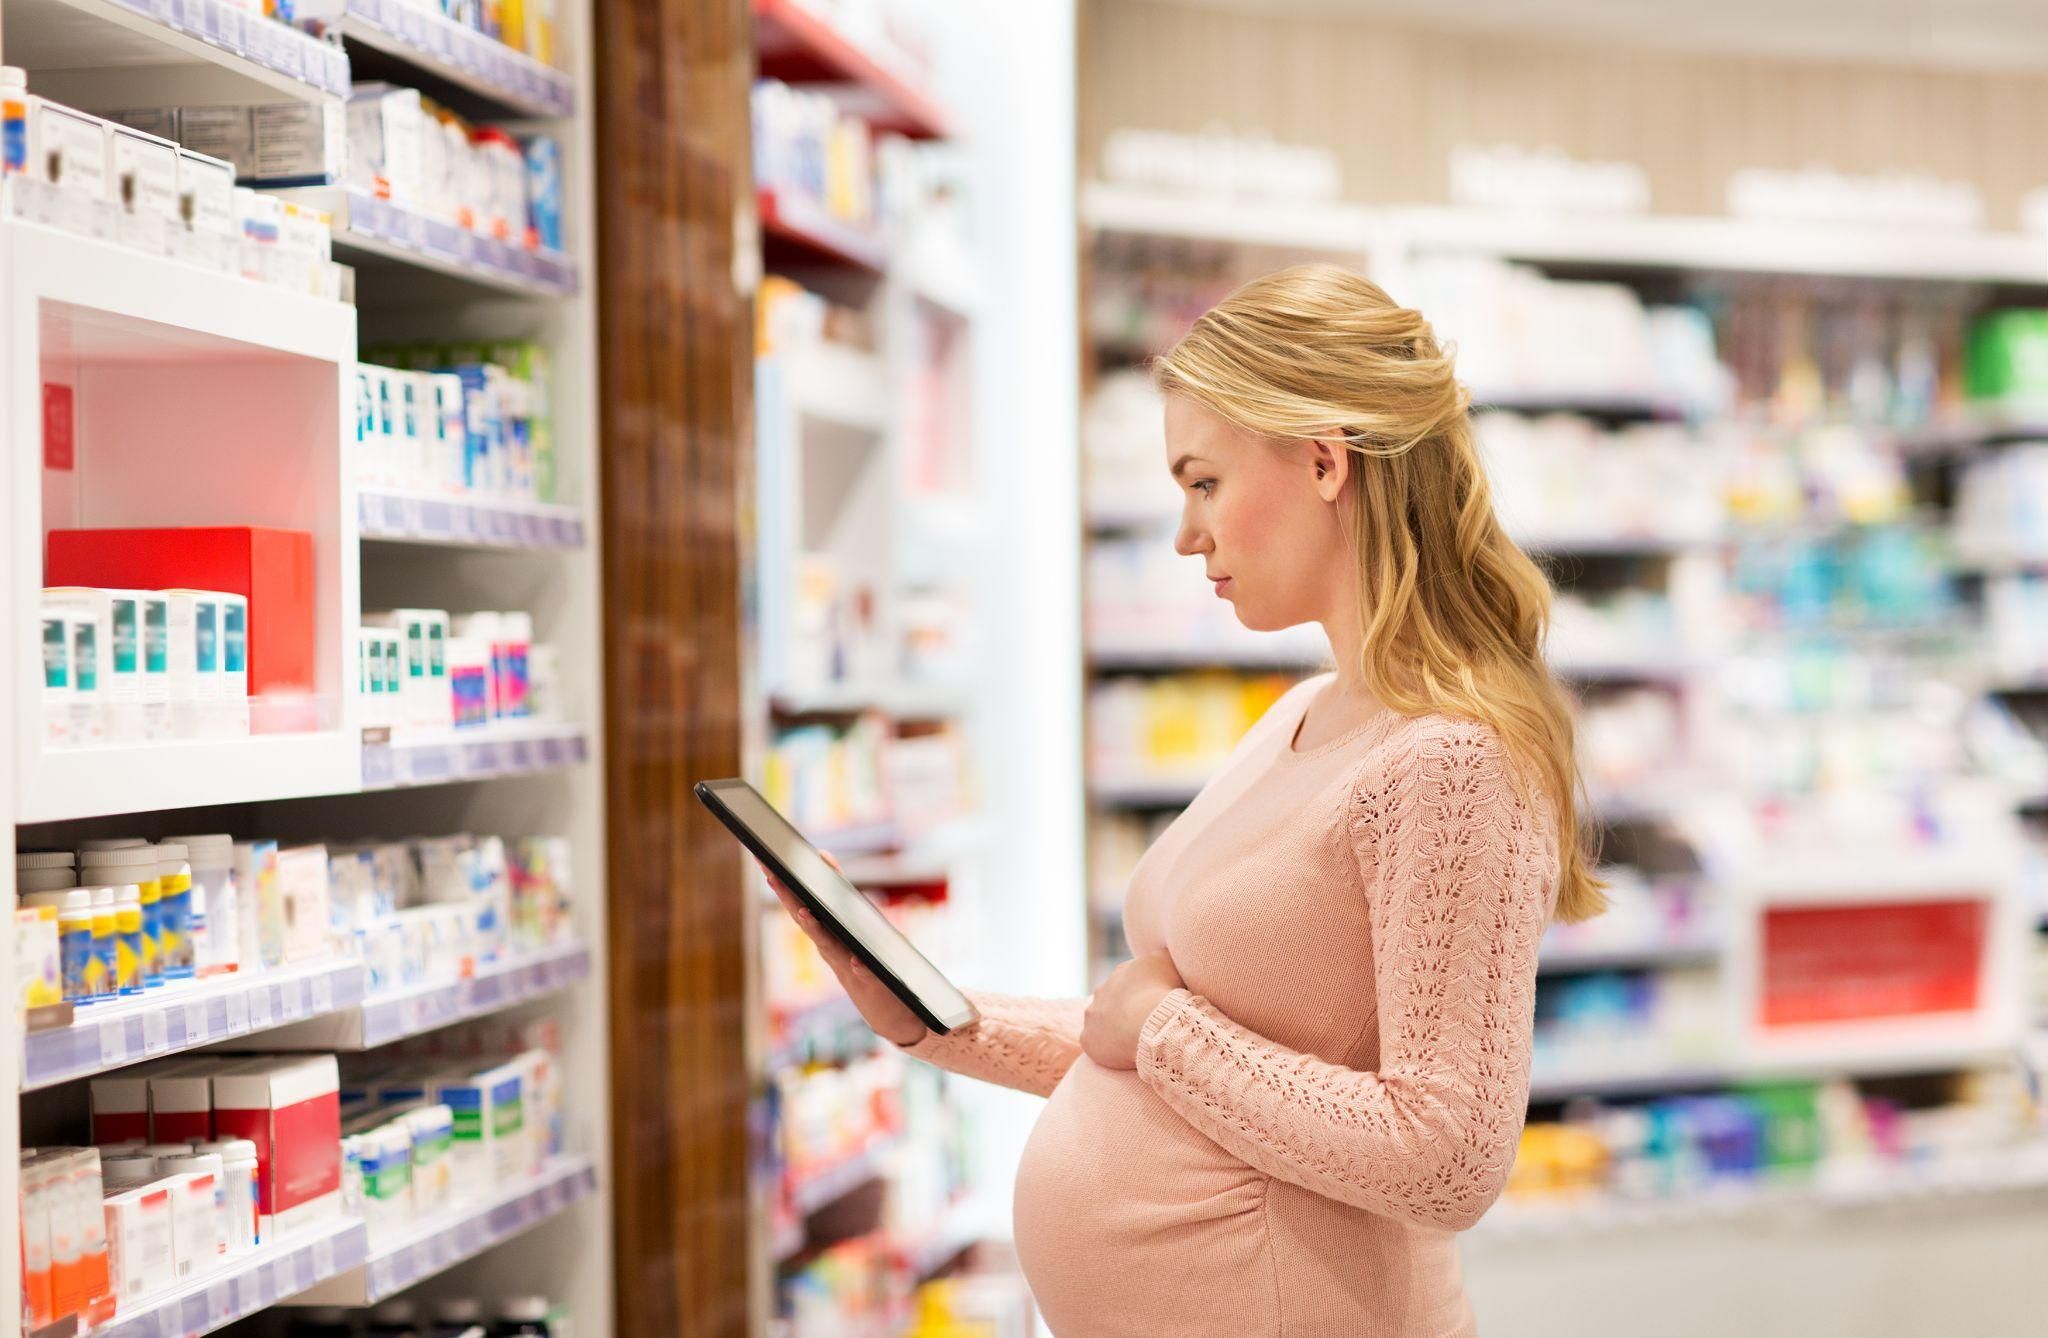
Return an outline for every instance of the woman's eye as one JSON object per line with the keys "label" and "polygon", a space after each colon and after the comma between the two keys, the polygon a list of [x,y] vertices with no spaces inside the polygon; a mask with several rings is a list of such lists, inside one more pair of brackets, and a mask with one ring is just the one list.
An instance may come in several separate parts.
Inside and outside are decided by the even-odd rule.
{"label": "woman's eye", "polygon": [[1191,485],[1193,489],[1199,491],[1204,498],[1212,497],[1215,484],[1213,480],[1199,480]]}

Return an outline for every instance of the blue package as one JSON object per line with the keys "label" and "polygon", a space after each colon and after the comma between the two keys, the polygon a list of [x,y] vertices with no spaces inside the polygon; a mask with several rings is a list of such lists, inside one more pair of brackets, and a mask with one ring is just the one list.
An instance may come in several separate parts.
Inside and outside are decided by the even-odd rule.
{"label": "blue package", "polygon": [[528,221],[540,246],[546,249],[560,251],[563,247],[561,219],[562,203],[562,175],[559,143],[552,136],[538,135],[524,140],[527,192]]}

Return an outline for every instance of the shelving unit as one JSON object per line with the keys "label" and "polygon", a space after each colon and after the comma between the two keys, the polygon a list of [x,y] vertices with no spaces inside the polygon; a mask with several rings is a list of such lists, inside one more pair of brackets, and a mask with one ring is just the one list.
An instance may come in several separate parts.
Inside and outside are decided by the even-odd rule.
{"label": "shelving unit", "polygon": [[[879,213],[869,214],[855,173],[795,189],[774,177],[780,142],[769,89],[757,95],[755,211],[767,286],[755,376],[758,617],[748,659],[748,770],[775,799],[779,785],[805,835],[844,862],[849,878],[914,923],[910,933],[961,937],[984,916],[995,872],[972,830],[985,783],[991,688],[977,669],[997,623],[986,517],[1001,483],[974,411],[986,389],[979,240],[956,226],[920,173],[937,171],[953,190],[979,195],[983,177],[950,166],[979,148],[968,144],[877,148]],[[764,1118],[775,1154],[757,1210],[768,1226],[757,1234],[778,1317],[805,1289],[837,1287],[830,1268],[806,1271],[835,1248],[883,1248],[884,1220],[926,1215],[928,1198],[958,1171],[899,1161],[937,1159],[949,1120],[973,1118],[972,1098],[952,1079],[905,1073],[903,1087],[933,1077],[941,1096],[900,1103],[935,1127],[899,1130],[850,1097],[830,1147],[795,1143],[805,1128],[825,1128],[823,1102],[841,1075],[805,1071],[882,1059],[858,1014],[786,955],[780,908],[764,900],[766,971],[769,1015],[760,1071],[771,1111],[804,1097],[810,1116],[786,1127]],[[884,34],[837,31],[828,13],[853,21],[870,16],[787,0],[753,0],[759,76],[823,99],[873,133],[944,139],[952,123],[936,94],[883,49]],[[967,35],[962,19],[931,12],[933,58]],[[865,1140],[861,1154],[826,1166],[816,1159]],[[966,1243],[924,1241],[949,1261]]]}
{"label": "shelving unit", "polygon": [[[1713,1036],[1674,1033],[1666,1044],[1615,1017],[1612,1040],[1570,1049],[1540,1045],[1531,1084],[1532,1126],[1579,1097],[1626,1105],[1669,1095],[1712,1095],[1749,1082],[1922,1080],[2008,1065],[2026,1024],[2024,956],[2038,920],[2020,908],[1999,822],[1981,827],[1942,807],[1943,840],[1911,851],[1852,841],[1804,852],[1776,833],[1745,845],[1727,819],[1746,796],[1705,747],[1700,757],[1666,759],[1633,782],[1595,776],[1587,806],[1609,849],[1698,861],[1669,872],[1691,875],[1688,931],[1546,943],[1539,962],[1539,990],[1588,986],[1578,998],[1684,977],[1680,990],[1711,989]],[[2038,304],[2048,296],[2048,255],[2037,238],[1661,217],[1548,217],[1536,212],[1260,204],[1097,183],[1083,188],[1082,215],[1106,263],[1152,254],[1151,285],[1176,256],[1223,292],[1233,258],[1252,273],[1306,255],[1363,268],[1395,294],[1432,310],[1423,281],[1438,258],[1502,260],[1642,289],[1660,302],[1698,282],[1723,302],[1761,277],[1787,291],[1853,278],[1872,292],[1965,294]],[[1848,907],[1880,924],[1891,909],[1951,906],[1972,896],[1982,915],[1971,964],[1976,1003],[1918,1020],[1875,1014],[1786,1023],[1807,1000],[1779,1001],[1771,961],[1801,943],[1817,958],[1790,975],[1830,970],[1820,959],[1858,931],[1801,927],[1800,912]],[[1613,530],[1525,526],[1515,536],[1568,591],[1654,590],[1729,601],[1743,555],[1797,539],[1861,541],[1884,526],[1847,527],[1824,515],[1767,524],[1670,519],[1660,510],[1616,516]],[[1907,1168],[1865,1182],[1641,1204],[1602,1201],[1554,1212],[1509,1202],[1487,1220],[1488,1250],[1534,1250],[1535,1243],[1668,1224],[1696,1230],[1785,1204],[1867,1208],[1947,1194],[1971,1198],[2036,1191],[2035,1173]],[[1672,694],[1683,736],[1697,746],[1714,740],[1736,645],[1690,644],[1677,635],[1585,640],[1583,653],[1558,652],[1555,669],[1586,702],[1645,691]],[[1664,393],[1550,393],[1540,386],[1472,386],[1475,412],[1576,416],[1607,432],[1789,431],[1754,415],[1722,422]],[[2026,416],[1991,408],[1940,417],[1924,430],[1871,429],[1875,441],[1897,444],[1914,470],[1949,469],[2030,432]],[[1165,816],[1199,788],[1120,773],[1090,775],[1090,800],[1102,822],[1136,811]],[[1096,489],[1086,494],[1094,543],[1134,534],[1163,545],[1174,517]],[[1101,638],[1088,649],[1092,672],[1122,673],[1249,669],[1219,645],[1206,656],[1144,656]],[[2032,554],[1958,534],[1956,571],[1988,574],[2031,567]],[[1914,653],[1912,629],[1827,626],[1808,639],[1830,646],[1873,644],[1891,657]],[[1900,524],[1938,533],[1948,524],[1935,488]],[[1104,369],[1154,350],[1119,334],[1099,350]],[[1960,690],[2028,692],[2032,681],[1957,685]],[[1106,911],[1101,942],[1120,948],[1115,916]],[[1119,446],[1118,468],[1144,453]]]}
{"label": "shelving unit", "polygon": [[366,979],[361,962],[344,958],[254,975],[171,985],[141,996],[81,1006],[70,1026],[26,1035],[21,1090],[34,1090],[110,1072],[136,1062],[263,1034],[266,1045],[272,1040],[271,1029],[362,1007]]}
{"label": "shelving unit", "polygon": [[121,1314],[97,1333],[105,1338],[196,1338],[303,1294],[343,1272],[360,1266],[368,1252],[367,1232],[360,1220],[338,1219],[282,1239],[178,1289],[145,1300]]}
{"label": "shelving unit", "polygon": [[[0,1059],[26,1095],[0,1117],[0,1231],[15,1237],[21,1143],[81,1142],[82,1080],[201,1047],[226,1051],[369,1051],[470,1021],[543,1019],[558,1034],[566,1152],[545,1171],[374,1242],[361,1216],[341,1216],[121,1313],[98,1333],[135,1338],[189,1338],[286,1302],[364,1305],[455,1267],[487,1295],[547,1293],[600,1333],[611,1323],[605,847],[601,746],[603,655],[598,558],[594,180],[590,6],[577,0],[555,7],[562,69],[402,0],[353,0],[326,39],[216,0],[4,0],[0,62],[27,68],[32,92],[90,109],[305,102],[338,116],[354,79],[414,86],[467,117],[554,136],[562,151],[564,252],[537,250],[463,232],[340,188],[285,193],[334,214],[335,256],[354,270],[340,301],[322,300],[18,216],[0,219],[0,375],[6,376],[0,604],[11,622],[11,654],[0,659],[0,801],[10,815],[2,856],[29,826],[38,845],[183,829],[347,839],[461,831],[567,837],[574,937],[545,951],[484,962],[463,978],[429,988],[370,994],[370,969],[353,954],[154,988],[140,996],[78,1006],[69,1025],[33,1033],[0,1027]],[[291,704],[256,698],[248,737],[45,747],[35,622],[46,532],[57,527],[261,525],[310,535],[313,685]],[[526,505],[360,485],[354,367],[365,344],[534,341],[547,355],[558,502]],[[526,608],[557,652],[561,720],[515,720],[461,731],[366,727],[355,645],[365,610],[425,604],[457,611]],[[45,461],[42,386],[68,386],[75,403],[72,459]],[[7,1270],[0,1313],[19,1311],[19,1280]],[[18,987],[12,953],[0,955],[0,990]]]}
{"label": "shelving unit", "polygon": [[[529,298],[571,297],[580,286],[575,260],[564,253],[514,245],[408,210],[353,189],[320,186],[277,192],[332,216],[335,253],[361,270],[394,267],[425,276],[436,276],[474,287],[481,295],[498,294]],[[409,15],[421,12],[409,5],[400,7]]]}
{"label": "shelving unit", "polygon": [[322,102],[347,96],[351,72],[345,53],[284,24],[218,0],[16,0],[7,6],[8,61],[30,71],[50,97],[83,103],[115,81],[137,102],[173,99],[212,89],[238,100]]}
{"label": "shelving unit", "polygon": [[597,1192],[597,1176],[591,1160],[581,1156],[565,1156],[548,1165],[541,1173],[506,1186],[487,1200],[459,1205],[419,1223],[393,1239],[371,1242],[355,1263],[329,1272],[323,1282],[292,1298],[296,1306],[371,1306],[547,1223]]}

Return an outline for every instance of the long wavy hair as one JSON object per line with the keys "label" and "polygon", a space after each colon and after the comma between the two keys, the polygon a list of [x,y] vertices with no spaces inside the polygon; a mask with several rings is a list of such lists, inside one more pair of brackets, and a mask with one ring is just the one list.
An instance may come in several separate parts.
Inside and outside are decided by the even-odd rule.
{"label": "long wavy hair", "polygon": [[1606,900],[1579,817],[1581,794],[1570,699],[1543,658],[1553,596],[1546,575],[1507,535],[1498,521],[1469,417],[1469,397],[1427,320],[1358,274],[1332,265],[1300,265],[1246,283],[1207,312],[1153,367],[1162,392],[1188,396],[1242,429],[1273,439],[1340,438],[1357,458],[1349,475],[1348,520],[1361,570],[1362,681],[1384,705],[1405,716],[1436,712],[1483,722],[1499,734],[1523,785],[1533,779],[1547,793],[1559,826],[1560,876],[1555,917],[1571,923],[1605,910]]}

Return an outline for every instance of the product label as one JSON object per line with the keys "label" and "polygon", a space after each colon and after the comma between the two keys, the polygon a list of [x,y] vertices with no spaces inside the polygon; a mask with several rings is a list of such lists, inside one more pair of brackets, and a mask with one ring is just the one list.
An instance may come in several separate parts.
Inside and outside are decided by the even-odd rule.
{"label": "product label", "polygon": [[72,646],[75,686],[79,692],[97,692],[97,623],[81,620],[73,624],[73,642]]}
{"label": "product label", "polygon": [[218,606],[210,602],[201,602],[195,608],[195,625],[196,667],[199,673],[210,674],[218,673]]}
{"label": "product label", "polygon": [[27,105],[21,99],[8,99],[0,102],[0,175],[18,175],[25,172],[27,159]]}
{"label": "product label", "polygon": [[229,604],[222,611],[223,634],[222,639],[223,667],[227,673],[239,675],[246,672],[246,608],[238,604]]}
{"label": "product label", "polygon": [[134,674],[137,669],[137,602],[131,599],[113,599],[111,603],[112,623],[111,651],[113,670],[116,674]]}
{"label": "product label", "polygon": [[120,993],[129,994],[140,992],[144,984],[142,970],[144,947],[143,918],[139,908],[122,910],[119,917],[120,924],[114,947],[115,977],[116,988]]}
{"label": "product label", "polygon": [[434,678],[446,678],[445,635],[439,624],[434,624],[429,629],[430,676]]}
{"label": "product label", "polygon": [[162,971],[161,940],[161,888],[157,881],[151,880],[141,884],[141,930],[140,949],[141,975],[145,985],[160,980]]}
{"label": "product label", "polygon": [[401,691],[402,674],[395,642],[384,647],[384,674],[382,691],[389,695],[395,695]]}
{"label": "product label", "polygon": [[60,616],[44,618],[42,622],[43,650],[43,665],[46,689],[66,689],[69,685],[68,660],[64,619]]}
{"label": "product label", "polygon": [[98,994],[92,968],[95,959],[89,921],[82,924],[65,924],[60,930],[60,946],[63,998],[71,1000],[91,999]]}
{"label": "product label", "polygon": [[98,201],[111,198],[107,183],[106,147],[99,121],[44,103],[39,110],[44,162],[40,166],[44,179],[54,185],[77,191]]}
{"label": "product label", "polygon": [[177,174],[178,166],[177,150],[173,145],[118,132],[114,135],[113,152],[118,201],[127,212],[153,212],[173,221],[178,218]]}
{"label": "product label", "polygon": [[402,384],[403,420],[403,435],[409,439],[417,439],[419,434],[418,411],[415,383],[410,378]]}
{"label": "product label", "polygon": [[168,672],[168,604],[160,599],[145,600],[144,653],[145,672],[151,674],[164,674]]}
{"label": "product label", "polygon": [[408,624],[406,629],[407,651],[407,671],[409,677],[420,678],[426,676],[426,655],[424,647],[424,627],[417,622]]}
{"label": "product label", "polygon": [[42,420],[44,467],[52,471],[68,472],[75,468],[74,432],[74,389],[69,385],[45,383],[42,388]]}

